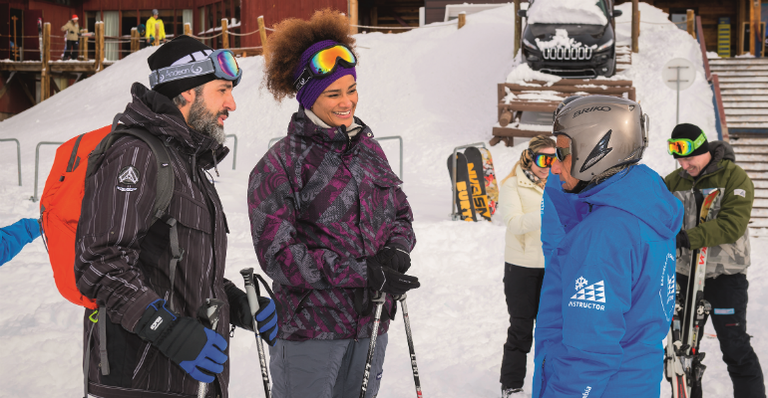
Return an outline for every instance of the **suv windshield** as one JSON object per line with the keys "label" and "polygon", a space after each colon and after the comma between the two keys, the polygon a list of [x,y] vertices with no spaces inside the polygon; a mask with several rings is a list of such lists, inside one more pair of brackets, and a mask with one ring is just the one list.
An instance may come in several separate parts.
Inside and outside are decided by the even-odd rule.
{"label": "suv windshield", "polygon": [[598,25],[606,25],[610,17],[606,0],[598,0],[594,3],[589,1],[581,0],[536,0],[531,2],[527,14],[527,24],[575,24]]}

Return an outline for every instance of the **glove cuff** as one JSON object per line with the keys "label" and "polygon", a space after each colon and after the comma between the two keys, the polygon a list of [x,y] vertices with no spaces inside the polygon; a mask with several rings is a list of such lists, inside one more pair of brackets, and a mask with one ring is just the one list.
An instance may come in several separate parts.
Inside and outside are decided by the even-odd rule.
{"label": "glove cuff", "polygon": [[165,307],[166,301],[162,299],[158,299],[151,303],[147,308],[135,328],[135,332],[140,338],[153,344],[159,344],[166,333],[177,320],[177,316]]}

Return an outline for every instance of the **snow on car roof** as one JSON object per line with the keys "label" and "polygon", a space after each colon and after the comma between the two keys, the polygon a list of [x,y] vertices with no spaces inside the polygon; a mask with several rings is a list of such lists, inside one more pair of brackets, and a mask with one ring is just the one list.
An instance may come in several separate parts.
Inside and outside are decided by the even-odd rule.
{"label": "snow on car roof", "polygon": [[527,24],[567,24],[606,25],[608,21],[605,13],[602,8],[604,3],[600,0],[536,0],[531,5],[527,13]]}

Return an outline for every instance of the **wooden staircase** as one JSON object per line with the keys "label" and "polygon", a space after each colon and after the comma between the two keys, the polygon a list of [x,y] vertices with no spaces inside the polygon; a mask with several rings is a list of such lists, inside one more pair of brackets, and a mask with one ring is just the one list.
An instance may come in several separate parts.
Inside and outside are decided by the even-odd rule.
{"label": "wooden staircase", "polygon": [[763,133],[768,134],[768,58],[716,58],[709,60],[710,69],[712,74],[718,74],[721,94],[729,133],[733,132],[742,133]]}
{"label": "wooden staircase", "polygon": [[753,182],[755,189],[755,197],[749,226],[753,229],[753,235],[768,236],[768,134],[762,134],[730,132],[730,143],[733,147],[736,154],[736,164],[745,170],[750,178]]}
{"label": "wooden staircase", "polygon": [[716,58],[709,60],[711,73],[718,75],[730,142],[736,154],[736,163],[745,170],[754,183],[755,189],[755,197],[750,223],[753,235],[768,236],[768,58]]}

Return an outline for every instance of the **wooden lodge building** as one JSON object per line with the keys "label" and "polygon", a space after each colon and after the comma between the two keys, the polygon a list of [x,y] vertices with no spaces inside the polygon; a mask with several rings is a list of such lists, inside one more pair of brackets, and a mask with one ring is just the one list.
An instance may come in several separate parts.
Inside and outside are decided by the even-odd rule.
{"label": "wooden lodge building", "polygon": [[[308,19],[316,9],[331,8],[344,12],[360,25],[358,31],[403,32],[394,28],[411,27],[445,20],[447,4],[469,4],[508,3],[514,0],[220,0],[0,0],[0,121],[32,106],[40,100],[40,73],[25,72],[13,65],[20,61],[41,61],[38,20],[50,24],[51,38],[51,61],[60,60],[64,49],[65,39],[60,29],[74,14],[78,15],[80,28],[93,33],[97,22],[103,22],[105,42],[104,58],[108,61],[116,61],[131,53],[131,30],[141,24],[145,24],[153,9],[158,9],[168,37],[183,34],[185,23],[190,25],[192,34],[201,38],[209,47],[222,48],[222,37],[215,34],[221,30],[222,19],[228,20],[229,48],[251,49],[261,47],[257,18],[261,15],[267,27],[289,17]],[[672,22],[684,21],[687,9],[693,9],[701,18],[708,51],[719,52],[722,56],[731,57],[748,52],[749,35],[744,33],[749,25],[752,0],[644,0],[648,3],[670,14]],[[70,69],[62,73],[52,66],[52,94],[93,73],[85,69],[82,73]],[[762,21],[768,21],[768,0],[758,0],[762,3]],[[89,50],[88,59],[93,59],[94,45]],[[515,47],[510,37],[510,52]],[[631,0],[615,0],[619,3]]]}

